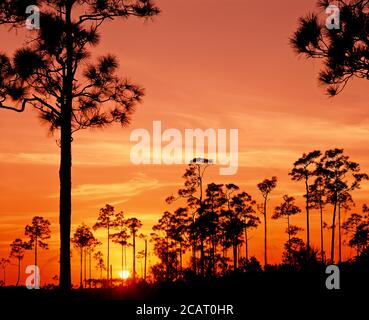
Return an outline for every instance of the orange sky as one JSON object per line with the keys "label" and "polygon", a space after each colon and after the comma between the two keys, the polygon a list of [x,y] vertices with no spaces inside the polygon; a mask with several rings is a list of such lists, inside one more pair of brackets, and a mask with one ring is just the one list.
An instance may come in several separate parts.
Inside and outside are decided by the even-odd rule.
{"label": "orange sky", "polygon": [[[93,225],[100,207],[109,202],[130,216],[137,216],[144,224],[144,232],[149,233],[152,225],[164,210],[170,209],[163,200],[182,184],[183,165],[164,166],[132,166],[129,159],[129,133],[135,128],[152,128],[152,120],[161,120],[164,128],[239,128],[239,170],[236,176],[219,176],[216,168],[209,169],[208,182],[235,182],[260,201],[255,185],[266,177],[277,175],[280,181],[269,205],[273,208],[285,193],[298,197],[300,205],[303,185],[291,182],[287,174],[293,163],[303,152],[340,146],[368,172],[369,168],[368,155],[369,119],[366,111],[369,94],[364,81],[354,80],[339,98],[328,99],[317,81],[318,61],[306,61],[295,56],[288,43],[288,38],[297,27],[297,18],[314,8],[315,0],[292,1],[288,0],[262,2],[243,0],[216,1],[210,0],[157,0],[163,13],[152,21],[117,21],[106,24],[102,32],[102,42],[96,50],[96,54],[113,53],[119,57],[122,73],[146,88],[144,103],[135,113],[131,127],[124,129],[116,127],[102,131],[86,131],[75,135],[73,146],[73,231],[80,222]],[[40,251],[40,263],[42,282],[48,282],[58,270],[58,148],[53,137],[48,136],[46,127],[41,126],[33,110],[21,114],[5,111],[0,112],[0,257],[7,256],[10,242],[15,238],[24,236],[24,226],[36,215],[42,215],[51,221],[53,230],[49,251]],[[276,262],[280,259],[282,247],[285,238],[283,221],[270,221],[269,245],[270,262]],[[0,32],[1,50],[9,53],[24,42],[23,32],[15,33],[2,28]],[[262,227],[254,233],[250,243],[250,252],[262,258]],[[314,212],[311,219],[314,244],[318,245],[318,215]],[[116,277],[120,261],[119,250],[115,247],[112,263]],[[353,196],[358,202],[367,197],[369,188],[365,187]],[[77,284],[79,266],[74,252],[73,259],[73,280]],[[16,267],[10,266],[9,281],[14,283]],[[304,215],[291,220],[304,227]],[[27,253],[24,264],[31,264],[33,254]],[[99,239],[105,240],[103,232],[98,232]]]}

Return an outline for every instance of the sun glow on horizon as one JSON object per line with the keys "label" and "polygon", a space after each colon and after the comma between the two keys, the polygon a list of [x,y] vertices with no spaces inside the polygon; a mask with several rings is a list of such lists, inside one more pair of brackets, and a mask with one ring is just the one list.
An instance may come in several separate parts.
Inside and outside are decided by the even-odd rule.
{"label": "sun glow on horizon", "polygon": [[119,276],[121,279],[125,279],[124,280],[129,278],[130,276],[130,272],[127,270],[123,270],[119,272]]}

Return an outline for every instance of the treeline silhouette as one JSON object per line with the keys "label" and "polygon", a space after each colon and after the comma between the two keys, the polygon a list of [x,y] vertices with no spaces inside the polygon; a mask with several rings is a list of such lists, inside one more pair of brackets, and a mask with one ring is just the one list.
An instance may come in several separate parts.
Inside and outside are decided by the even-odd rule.
{"label": "treeline silhouette", "polygon": [[[156,232],[152,234],[155,252],[162,262],[153,267],[153,274],[157,280],[182,278],[186,272],[204,277],[224,275],[232,271],[263,270],[256,257],[249,258],[248,247],[248,236],[252,229],[257,228],[261,221],[257,213],[261,213],[264,224],[264,270],[268,270],[267,255],[267,230],[268,212],[267,205],[270,194],[277,186],[277,177],[264,180],[257,185],[263,200],[260,205],[247,193],[234,184],[204,184],[204,175],[211,162],[205,159],[194,159],[184,174],[184,187],[178,190],[177,195],[167,198],[167,202],[171,203],[181,198],[185,200],[186,206],[180,207],[172,213],[167,210],[154,228]],[[343,150],[336,148],[323,152],[317,150],[303,154],[293,165],[290,175],[293,180],[301,182],[305,186],[306,242],[297,236],[302,227],[290,225],[290,217],[303,212],[295,203],[295,198],[285,194],[280,204],[273,209],[272,219],[285,219],[287,223],[286,233],[288,238],[284,246],[282,265],[295,270],[299,270],[319,264],[335,263],[336,227],[338,228],[338,262],[342,263],[342,230],[350,237],[348,245],[356,249],[357,255],[352,262],[361,260],[368,255],[369,231],[368,208],[364,205],[362,214],[355,213],[343,223],[341,215],[341,209],[349,210],[353,205],[352,192],[360,187],[361,182],[368,179],[368,175],[361,172],[359,164],[350,160]],[[310,210],[318,210],[320,214],[320,251],[311,247],[310,240]],[[332,211],[332,220],[328,227],[331,231],[331,246],[330,259],[325,258],[323,229],[328,225],[323,221],[324,211],[329,205]],[[191,266],[183,271],[183,254],[191,250]],[[242,244],[245,248],[245,255],[241,255]],[[232,253],[231,259],[227,254],[230,248]]]}
{"label": "treeline silhouette", "polygon": [[[126,218],[123,211],[116,212],[114,207],[108,204],[100,210],[96,222],[91,228],[83,223],[77,227],[71,240],[79,255],[80,271],[80,288],[103,287],[126,285],[138,280],[136,265],[138,258],[142,263],[140,280],[158,283],[168,281],[189,280],[195,278],[219,278],[235,273],[248,273],[273,271],[304,271],[319,269],[326,265],[335,263],[342,264],[342,232],[348,237],[347,245],[355,250],[356,256],[344,262],[346,266],[365,269],[369,262],[369,207],[364,204],[361,212],[352,211],[355,204],[351,193],[360,188],[362,182],[369,179],[367,174],[361,172],[359,164],[350,160],[343,149],[334,148],[323,152],[317,150],[304,154],[295,161],[289,174],[292,180],[297,181],[304,185],[305,191],[306,240],[302,239],[298,234],[305,229],[290,223],[291,216],[302,214],[303,210],[296,205],[296,199],[288,194],[284,195],[279,205],[272,209],[267,208],[270,195],[277,187],[278,179],[274,176],[257,184],[259,192],[260,203],[252,196],[234,184],[205,183],[207,168],[212,165],[210,160],[196,158],[188,166],[183,176],[184,184],[177,192],[166,199],[167,204],[184,203],[172,212],[166,211],[153,227],[153,232],[149,235],[141,234],[142,222],[134,217]],[[31,224],[26,226],[24,234],[30,237],[28,241],[17,238],[10,245],[11,249],[9,257],[0,259],[0,267],[3,271],[2,285],[6,285],[6,269],[12,259],[17,260],[18,272],[16,286],[18,286],[21,270],[21,263],[26,250],[34,249],[34,264],[37,265],[37,248],[47,249],[48,245],[45,241],[50,237],[50,223],[42,217],[34,217]],[[277,265],[267,264],[268,234],[268,218],[275,219],[284,219],[286,223],[286,240],[284,244],[281,263]],[[249,238],[251,233],[261,225],[264,229],[264,262],[263,267],[256,257],[249,254]],[[121,246],[121,273],[132,269],[132,275],[121,275],[121,279],[113,277],[111,258],[111,241]],[[320,216],[320,247],[311,245],[310,234],[310,217],[312,209],[318,211]],[[92,232],[98,229],[106,229],[106,260],[100,248],[102,243]],[[330,258],[327,258],[324,249],[324,228],[331,232],[331,245]],[[148,270],[148,244],[149,240],[159,261]],[[132,265],[127,267],[127,247],[132,247]],[[137,238],[144,242],[144,250],[137,252]],[[342,210],[353,212],[346,220],[342,220]],[[100,277],[93,277],[93,260]],[[331,211],[332,221],[326,223],[325,215]],[[338,260],[334,251],[338,247]],[[334,236],[338,228],[338,239]]]}

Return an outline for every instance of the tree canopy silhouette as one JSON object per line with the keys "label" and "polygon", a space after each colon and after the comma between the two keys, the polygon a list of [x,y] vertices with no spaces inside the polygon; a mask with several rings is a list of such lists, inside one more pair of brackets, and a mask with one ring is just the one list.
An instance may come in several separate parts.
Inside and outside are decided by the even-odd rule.
{"label": "tree canopy silhouette", "polygon": [[307,232],[306,238],[307,250],[311,249],[310,248],[310,222],[309,218],[310,198],[309,178],[315,175],[316,161],[321,155],[321,153],[318,149],[307,154],[303,154],[301,158],[294,162],[294,167],[290,173],[292,180],[299,181],[303,181],[305,185],[306,213],[306,234]]}
{"label": "tree canopy silhouette", "polygon": [[10,264],[10,260],[6,258],[1,258],[0,261],[0,269],[4,270],[3,271],[3,276],[2,285],[5,286],[6,286],[6,269],[9,264]]}
{"label": "tree canopy silhouette", "polygon": [[39,246],[42,249],[48,249],[48,243],[45,241],[50,238],[50,222],[42,217],[38,216],[34,216],[32,220],[31,224],[25,227],[25,235],[29,237],[30,241],[29,242],[29,249],[34,249],[34,263],[37,267],[38,250]]}
{"label": "tree canopy silhouette", "polygon": [[126,261],[124,260],[125,252],[126,248],[129,243],[128,242],[129,237],[130,237],[127,231],[126,222],[125,216],[123,211],[121,211],[117,213],[116,212],[115,216],[113,224],[114,224],[114,228],[118,229],[119,231],[111,235],[112,238],[114,243],[121,245],[121,269],[122,271],[126,269]]}
{"label": "tree canopy silhouette", "polygon": [[327,17],[324,12],[327,7],[331,4],[329,0],[318,0],[317,5],[319,13],[313,13],[300,18],[298,28],[291,39],[291,45],[297,53],[309,58],[314,58],[322,60],[323,67],[319,75],[319,79],[321,83],[327,86],[327,93],[332,96],[339,94],[345,87],[351,78],[355,77],[364,79],[368,79],[369,65],[368,53],[369,51],[369,31],[368,27],[369,15],[369,2],[362,0],[339,0],[334,3],[338,5],[340,12],[340,28],[329,30],[324,23],[325,19],[320,19],[320,13]]}
{"label": "tree canopy silhouette", "polygon": [[107,231],[107,281],[109,281],[109,274],[110,252],[110,240],[111,236],[110,231],[112,227],[113,229],[115,225],[114,218],[115,214],[114,211],[114,207],[106,203],[105,207],[101,208],[99,214],[98,218],[96,223],[94,224],[93,229],[96,230],[100,228],[105,228]]}
{"label": "tree canopy silhouette", "polygon": [[321,258],[322,263],[325,261],[324,246],[324,232],[323,209],[326,203],[326,192],[323,177],[317,176],[315,179],[313,184],[309,185],[309,200],[308,204],[310,209],[318,209],[320,214],[320,240],[321,252],[320,251]]}
{"label": "tree canopy silhouette", "polygon": [[127,227],[130,231],[132,238],[133,258],[132,256],[133,262],[132,260],[133,264],[132,270],[133,274],[133,280],[137,279],[136,278],[136,238],[138,230],[142,227],[142,223],[139,219],[135,218],[130,218],[126,220],[126,225]]}
{"label": "tree canopy silhouette", "polygon": [[350,237],[348,244],[351,247],[355,248],[358,256],[367,250],[369,246],[369,208],[364,203],[362,210],[362,214],[354,213],[343,223],[342,227]]}
{"label": "tree canopy silhouette", "polygon": [[78,227],[77,228],[73,236],[72,240],[71,240],[75,247],[79,249],[80,251],[80,288],[83,288],[82,272],[83,258],[83,252],[87,247],[93,243],[95,239],[89,227],[84,224],[83,224]]}
{"label": "tree canopy silhouette", "polygon": [[14,27],[18,27],[25,22],[27,16],[26,12],[26,8],[31,5],[39,5],[39,0],[0,0],[0,25],[2,24],[13,25]]}
{"label": "tree canopy silhouette", "polygon": [[[241,191],[239,187],[232,183],[224,184],[210,183],[205,186],[205,174],[210,164],[206,159],[194,159],[188,166],[183,177],[185,179],[184,186],[177,191],[177,197],[171,196],[167,198],[167,203],[172,204],[175,200],[183,198],[187,206],[177,208],[173,212],[165,211],[153,229],[155,232],[151,234],[155,252],[162,262],[156,265],[153,270],[156,279],[172,279],[181,278],[190,273],[197,275],[200,268],[200,276],[216,276],[220,272],[224,274],[230,270],[228,262],[227,252],[231,247],[233,255],[233,271],[238,270],[241,255],[240,251],[241,245],[245,242],[245,261],[248,261],[248,231],[259,226],[260,219],[254,215],[256,202],[247,192]],[[183,254],[188,248],[192,248],[192,270],[183,270]],[[200,251],[200,259],[196,256]]]}
{"label": "tree canopy silhouette", "polygon": [[24,258],[25,250],[29,249],[30,248],[30,244],[26,242],[25,243],[22,239],[16,238],[10,245],[11,249],[10,253],[10,257],[16,259],[18,264],[18,270],[16,286],[18,286],[20,279],[21,260]]}
{"label": "tree canopy silhouette", "polygon": [[326,190],[327,202],[333,205],[333,211],[331,229],[331,255],[330,259],[331,263],[334,263],[335,235],[335,230],[337,210],[343,197],[348,197],[349,193],[359,188],[362,181],[369,179],[368,175],[362,172],[359,164],[350,160],[349,156],[345,155],[343,149],[334,148],[326,151],[320,160],[317,169],[318,175],[322,176]]}
{"label": "tree canopy silhouette", "polygon": [[97,263],[96,268],[100,270],[100,279],[102,279],[102,272],[107,269],[103,258],[103,253],[101,251],[97,251],[93,256]]}
{"label": "tree canopy silhouette", "polygon": [[270,179],[265,179],[257,185],[257,187],[260,191],[262,195],[263,199],[262,207],[261,209],[264,219],[264,269],[267,265],[267,206],[268,198],[271,192],[276,188],[277,184],[277,177],[274,176]]}
{"label": "tree canopy silhouette", "polygon": [[285,195],[283,197],[283,201],[280,205],[275,208],[274,213],[272,217],[272,219],[278,219],[283,218],[287,220],[287,227],[286,231],[288,235],[287,249],[287,253],[289,264],[291,261],[291,246],[292,248],[291,240],[291,236],[295,235],[297,233],[297,229],[290,224],[290,217],[297,214],[301,212],[301,209],[297,206],[295,204],[295,198],[291,196]]}

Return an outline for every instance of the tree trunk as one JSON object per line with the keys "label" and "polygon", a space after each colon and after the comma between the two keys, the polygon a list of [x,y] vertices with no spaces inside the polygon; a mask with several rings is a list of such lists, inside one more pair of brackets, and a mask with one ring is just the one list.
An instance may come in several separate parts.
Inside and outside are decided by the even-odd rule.
{"label": "tree trunk", "polygon": [[[36,234],[35,243],[35,249],[34,260],[34,264],[36,268],[38,267],[37,264],[37,254],[38,242],[38,238]],[[38,273],[36,269],[34,273],[35,278],[34,282],[36,288],[37,287],[37,283],[39,282],[36,282],[40,280],[37,279],[37,275]]]}
{"label": "tree trunk", "polygon": [[180,271],[182,275],[183,267],[182,252],[182,242],[180,242]]}
{"label": "tree trunk", "polygon": [[217,267],[216,255],[217,251],[218,247],[217,249],[217,245],[215,242],[214,247],[213,260],[212,269],[212,273],[213,271],[212,275],[216,275],[217,273],[218,268]]}
{"label": "tree trunk", "polygon": [[145,258],[144,263],[144,280],[146,280],[146,276],[147,260],[147,239],[145,239],[145,256],[144,260]]}
{"label": "tree trunk", "polygon": [[127,253],[126,246],[124,246],[124,247],[124,270],[127,270],[127,254],[126,251]]}
{"label": "tree trunk", "polygon": [[[19,285],[20,277],[21,262],[21,260],[22,259],[18,258],[18,273],[16,285],[17,286]],[[5,284],[4,285],[5,287]]]}
{"label": "tree trunk", "polygon": [[287,218],[287,222],[288,228],[287,227],[288,235],[288,259],[290,266],[291,264],[291,243],[290,226],[290,222],[289,218],[290,218],[288,214]]}
{"label": "tree trunk", "polygon": [[166,271],[166,279],[169,279],[169,249],[168,236],[166,236],[166,253],[165,257],[166,261],[165,259]]}
{"label": "tree trunk", "polygon": [[122,243],[121,248],[121,278],[122,286],[124,281],[123,275],[124,267],[124,246]]}
{"label": "tree trunk", "polygon": [[323,224],[323,209],[321,203],[320,206],[320,228],[321,252],[321,259],[323,263],[325,262],[324,255],[324,241]]}
{"label": "tree trunk", "polygon": [[80,257],[80,289],[84,288],[83,287],[83,277],[82,273],[83,265],[83,248],[81,248]]}
{"label": "tree trunk", "polygon": [[[59,218],[60,226],[60,289],[69,290],[71,286],[70,243],[71,213],[71,130],[70,125],[68,126],[63,125],[62,132],[61,152],[60,175],[60,220]],[[69,134],[65,132],[67,130]]]}
{"label": "tree trunk", "polygon": [[334,264],[334,258],[335,234],[335,224],[336,212],[337,202],[335,202],[334,205],[333,217],[332,222],[332,226],[331,243],[331,259],[330,263],[333,264]]}
{"label": "tree trunk", "polygon": [[73,74],[73,50],[72,27],[71,16],[72,4],[68,3],[65,5],[66,23],[66,50],[67,54],[66,69],[66,74],[63,80],[63,89],[61,115],[62,120],[61,123],[60,160],[60,168],[59,172],[60,186],[60,213],[59,217],[60,229],[60,276],[59,285],[62,290],[71,290],[71,274],[70,251],[71,210],[71,193],[72,181],[71,177],[72,159],[72,152],[71,148],[72,138],[72,129],[71,125],[72,117],[72,104]]}
{"label": "tree trunk", "polygon": [[84,287],[87,288],[87,250],[85,247],[84,254]]}
{"label": "tree trunk", "polygon": [[210,269],[207,271],[212,277],[213,273],[215,258],[215,249],[214,236],[212,235],[210,240],[211,244],[210,256],[208,269]]}
{"label": "tree trunk", "polygon": [[340,264],[342,260],[342,256],[341,237],[341,206],[339,202],[338,207],[338,233],[339,251],[339,262]]}
{"label": "tree trunk", "polygon": [[135,252],[136,248],[135,233],[133,233],[133,279],[135,282],[136,276],[136,261]]}
{"label": "tree trunk", "polygon": [[267,265],[267,198],[265,198],[264,201],[264,270]]}
{"label": "tree trunk", "polygon": [[234,271],[238,270],[237,269],[237,244],[234,240],[233,245],[233,259]]}
{"label": "tree trunk", "polygon": [[110,280],[109,274],[110,270],[109,272],[110,264],[110,240],[109,242],[110,234],[110,221],[108,221],[107,232],[108,232],[107,247],[107,283],[109,287],[110,283],[109,278]]}
{"label": "tree trunk", "polygon": [[71,287],[71,275],[70,252],[70,240],[71,218],[71,129],[70,125],[62,125],[61,151],[60,174],[60,216],[59,220],[60,224],[60,288],[63,290],[69,290]]}
{"label": "tree trunk", "polygon": [[192,247],[192,266],[194,274],[198,273],[197,272],[196,257],[196,243],[194,243]]}
{"label": "tree trunk", "polygon": [[202,235],[201,234],[200,245],[200,272],[202,277],[204,277],[204,260],[205,256],[204,251],[204,240]]}
{"label": "tree trunk", "polygon": [[245,261],[247,264],[248,260],[248,239],[247,232],[247,228],[246,226],[244,231],[245,235],[245,257],[246,261]]}
{"label": "tree trunk", "polygon": [[306,194],[306,235],[307,251],[308,257],[310,254],[310,232],[309,213],[309,192],[308,179],[307,176],[305,180]]}
{"label": "tree trunk", "polygon": [[88,269],[89,267],[88,274],[88,280],[89,286],[91,289],[91,277],[92,273],[91,260],[91,251],[89,251],[88,256]]}

